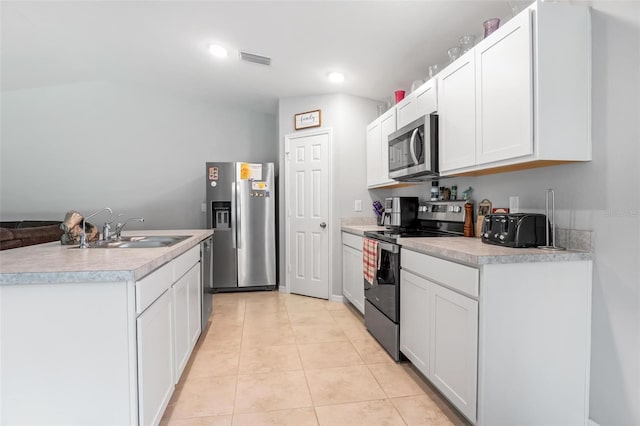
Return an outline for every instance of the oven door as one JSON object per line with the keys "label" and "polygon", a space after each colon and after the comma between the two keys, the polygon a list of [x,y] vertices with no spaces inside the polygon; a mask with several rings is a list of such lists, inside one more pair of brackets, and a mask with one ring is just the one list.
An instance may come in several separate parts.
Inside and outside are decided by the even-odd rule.
{"label": "oven door", "polygon": [[396,324],[399,320],[399,297],[400,275],[400,245],[379,241],[380,255],[379,267],[376,272],[372,285],[365,280],[364,281],[365,298],[380,311]]}

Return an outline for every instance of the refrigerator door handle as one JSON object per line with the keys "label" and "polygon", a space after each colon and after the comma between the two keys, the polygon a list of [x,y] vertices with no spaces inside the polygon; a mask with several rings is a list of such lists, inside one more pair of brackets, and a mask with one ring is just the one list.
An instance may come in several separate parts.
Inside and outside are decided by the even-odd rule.
{"label": "refrigerator door handle", "polygon": [[234,249],[238,248],[237,245],[237,231],[236,226],[237,228],[236,211],[237,211],[236,206],[236,182],[232,182],[231,187],[231,215],[230,222],[231,220],[232,243],[232,248]]}

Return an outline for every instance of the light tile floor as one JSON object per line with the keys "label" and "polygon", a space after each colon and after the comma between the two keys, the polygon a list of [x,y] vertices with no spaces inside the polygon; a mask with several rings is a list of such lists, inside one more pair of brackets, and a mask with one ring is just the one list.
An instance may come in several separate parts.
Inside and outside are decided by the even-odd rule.
{"label": "light tile floor", "polygon": [[466,424],[433,390],[409,363],[395,363],[365,329],[362,316],[349,305],[300,296],[273,292],[225,293],[214,295],[214,310],[209,328],[199,341],[161,421],[162,425],[202,426],[207,425],[257,426],[262,425],[461,425]]}

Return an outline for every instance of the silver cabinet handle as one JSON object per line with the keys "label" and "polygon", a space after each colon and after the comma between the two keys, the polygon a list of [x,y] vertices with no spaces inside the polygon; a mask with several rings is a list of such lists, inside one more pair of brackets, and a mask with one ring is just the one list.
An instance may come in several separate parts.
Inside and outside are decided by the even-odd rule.
{"label": "silver cabinet handle", "polygon": [[321,222],[320,225],[320,227],[324,229],[327,226],[325,222]]}
{"label": "silver cabinet handle", "polygon": [[230,217],[231,222],[232,242],[232,248],[234,249],[238,248],[237,245],[237,232],[236,209],[236,184],[237,183],[233,182],[231,188],[232,195],[231,198],[231,219]]}

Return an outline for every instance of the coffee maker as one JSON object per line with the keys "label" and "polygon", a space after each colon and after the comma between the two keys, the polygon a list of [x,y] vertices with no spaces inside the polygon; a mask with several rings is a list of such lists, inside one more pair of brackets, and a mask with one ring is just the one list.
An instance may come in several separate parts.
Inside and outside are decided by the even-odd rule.
{"label": "coffee maker", "polygon": [[385,199],[383,218],[383,225],[393,228],[413,228],[417,226],[417,217],[419,202],[419,197],[390,197]]}

